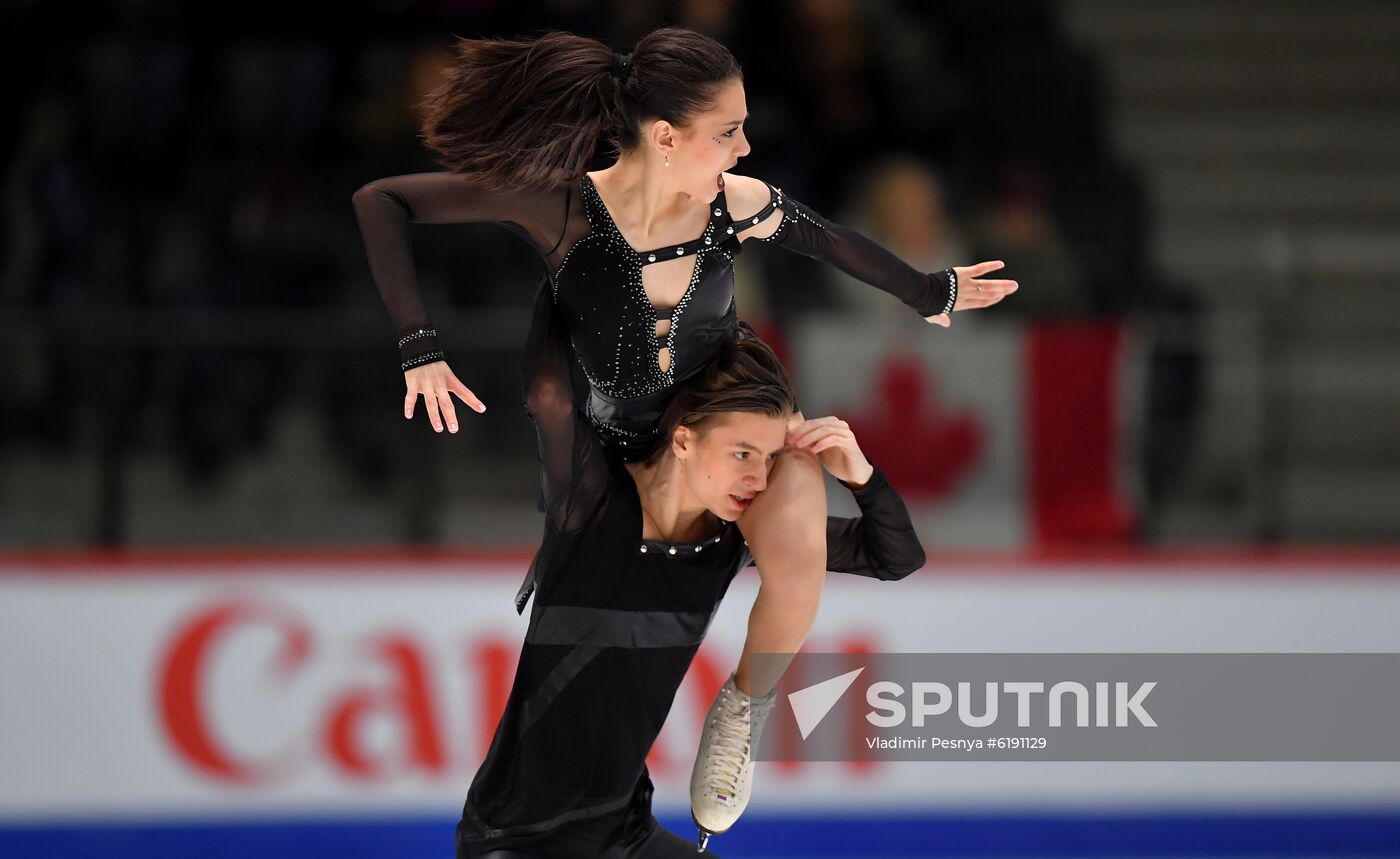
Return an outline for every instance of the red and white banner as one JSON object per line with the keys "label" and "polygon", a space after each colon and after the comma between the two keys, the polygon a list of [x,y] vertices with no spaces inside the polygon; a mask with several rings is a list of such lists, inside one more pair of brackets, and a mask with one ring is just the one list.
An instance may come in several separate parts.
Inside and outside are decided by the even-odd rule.
{"label": "red and white banner", "polygon": [[[137,559],[116,564],[91,557],[0,562],[0,818],[301,814],[335,810],[457,812],[502,708],[526,622],[510,606],[526,557],[284,557]],[[1400,557],[1341,562],[1326,559],[1249,563],[1230,558],[1043,563],[991,559],[939,560],[900,583],[831,575],[808,651],[998,652],[1400,652]],[[996,763],[760,764],[754,809],[1120,808],[1292,802],[1352,804],[1400,801],[1400,764]],[[738,659],[758,578],[750,568],[735,581],[650,760],[660,809],[682,810],[700,721],[715,689]]]}

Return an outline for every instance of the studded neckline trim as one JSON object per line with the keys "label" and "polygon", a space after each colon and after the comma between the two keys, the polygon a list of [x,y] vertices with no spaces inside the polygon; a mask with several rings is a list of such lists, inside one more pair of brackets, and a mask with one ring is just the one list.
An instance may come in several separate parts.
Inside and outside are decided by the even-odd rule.
{"label": "studded neckline trim", "polygon": [[[639,264],[646,265],[693,254],[715,246],[715,232],[729,220],[725,193],[722,188],[713,203],[710,216],[705,229],[699,237],[693,240],[674,245],[668,245],[647,251],[636,251],[622,234],[611,214],[602,200],[593,180],[585,173],[582,178],[586,189],[591,192],[585,196],[595,205],[598,215],[605,221],[608,229],[636,258]],[[728,234],[734,234],[732,228]]]}
{"label": "studded neckline trim", "polygon": [[712,549],[724,539],[733,523],[727,520],[721,520],[720,532],[715,536],[701,541],[687,542],[675,542],[643,538],[639,541],[637,553],[641,555],[657,555],[665,557],[691,557],[704,554],[706,550]]}

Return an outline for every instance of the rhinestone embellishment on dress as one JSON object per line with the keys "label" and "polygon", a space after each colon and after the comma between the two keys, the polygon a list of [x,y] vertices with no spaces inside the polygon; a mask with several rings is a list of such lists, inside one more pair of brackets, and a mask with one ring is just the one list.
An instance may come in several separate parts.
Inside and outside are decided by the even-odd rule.
{"label": "rhinestone embellishment on dress", "polygon": [[[689,242],[638,252],[621,234],[590,176],[580,179],[579,191],[592,233],[578,240],[565,257],[566,263],[575,249],[590,245],[590,271],[579,270],[571,276],[579,283],[567,286],[557,278],[566,268],[561,262],[553,286],[557,300],[582,304],[592,295],[609,294],[617,309],[604,327],[617,326],[615,343],[606,343],[603,354],[579,353],[581,368],[590,385],[602,396],[625,400],[650,396],[668,390],[679,377],[696,369],[695,362],[704,357],[692,345],[686,313],[698,298],[708,308],[731,304],[733,254],[728,241],[715,241],[721,230],[728,240],[745,228],[730,218],[722,196],[712,203],[710,211],[720,213],[711,217],[702,234]],[[642,276],[646,266],[689,256],[696,256],[690,279],[680,297],[670,308],[653,306]],[[610,439],[620,436],[641,437],[646,434],[628,431],[637,428],[595,415],[591,399],[585,411],[590,422]],[[574,324],[591,322],[588,306],[573,308]],[[772,210],[776,193],[759,217],[760,223]],[[658,336],[657,329],[669,319],[670,328]],[[607,258],[601,265],[593,260],[601,253]],[[653,545],[653,555],[666,547]]]}

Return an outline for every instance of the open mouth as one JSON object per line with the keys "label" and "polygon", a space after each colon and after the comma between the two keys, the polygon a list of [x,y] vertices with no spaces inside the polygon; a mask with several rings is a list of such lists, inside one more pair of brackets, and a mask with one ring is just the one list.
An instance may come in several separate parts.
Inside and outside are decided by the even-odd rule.
{"label": "open mouth", "polygon": [[730,494],[729,497],[740,510],[745,510],[752,504],[753,496],[741,496]]}

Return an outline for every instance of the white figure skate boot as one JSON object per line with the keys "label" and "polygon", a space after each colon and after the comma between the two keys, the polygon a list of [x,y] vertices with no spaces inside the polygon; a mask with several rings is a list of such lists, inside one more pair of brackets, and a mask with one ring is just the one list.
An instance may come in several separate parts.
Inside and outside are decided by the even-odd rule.
{"label": "white figure skate boot", "polygon": [[776,701],[776,688],[766,698],[754,699],[738,690],[735,684],[735,676],[731,675],[718,693],[707,714],[690,783],[692,815],[698,829],[698,851],[703,851],[710,836],[727,831],[742,814],[749,802],[754,770],[752,751],[757,745],[764,724]]}

